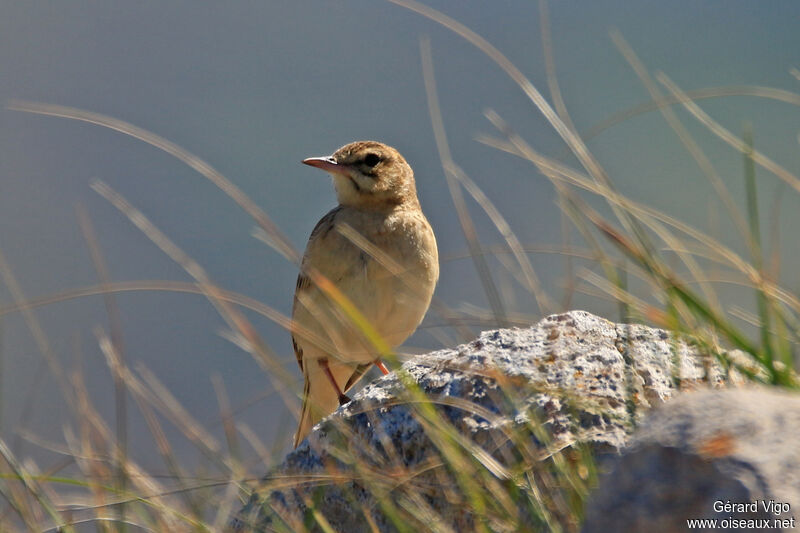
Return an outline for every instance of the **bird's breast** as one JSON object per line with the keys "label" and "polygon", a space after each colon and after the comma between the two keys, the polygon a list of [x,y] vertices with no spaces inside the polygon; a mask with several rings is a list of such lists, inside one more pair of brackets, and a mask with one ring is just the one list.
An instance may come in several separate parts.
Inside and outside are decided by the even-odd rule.
{"label": "bird's breast", "polygon": [[400,212],[386,217],[372,217],[362,215],[366,220],[355,217],[349,224],[364,240],[358,244],[353,243],[353,255],[357,254],[357,260],[353,261],[354,268],[341,288],[390,345],[395,346],[401,344],[416,329],[428,308],[438,276],[438,253],[433,232],[421,212],[409,213]]}

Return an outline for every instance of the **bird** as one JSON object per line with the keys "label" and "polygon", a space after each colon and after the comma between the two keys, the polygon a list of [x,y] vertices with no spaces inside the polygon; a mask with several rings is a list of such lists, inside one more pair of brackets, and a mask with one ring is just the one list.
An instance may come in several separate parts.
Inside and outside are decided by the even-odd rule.
{"label": "bird", "polygon": [[302,163],[328,172],[332,177],[338,205],[322,217],[311,232],[300,266],[292,308],[292,341],[297,360],[304,377],[301,414],[294,442],[295,449],[320,420],[351,399],[345,394],[374,363],[386,375],[387,370],[380,360],[378,351],[352,319],[321,285],[329,282],[366,318],[388,346],[394,348],[403,343],[418,327],[429,307],[439,275],[438,249],[433,229],[423,213],[418,199],[413,170],[397,149],[376,141],[357,141],[345,145],[329,156],[305,158]]}

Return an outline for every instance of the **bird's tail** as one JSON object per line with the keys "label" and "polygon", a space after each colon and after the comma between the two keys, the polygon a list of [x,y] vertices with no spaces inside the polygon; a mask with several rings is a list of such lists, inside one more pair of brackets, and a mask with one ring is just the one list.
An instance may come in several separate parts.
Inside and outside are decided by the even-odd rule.
{"label": "bird's tail", "polygon": [[[306,360],[304,371],[305,382],[304,386],[303,401],[298,429],[294,439],[294,447],[296,448],[320,420],[334,411],[339,405],[338,394],[317,360]],[[354,367],[329,358],[328,366],[340,389],[343,390],[354,372]]]}
{"label": "bird's tail", "polygon": [[306,376],[305,380],[301,413],[299,421],[299,425],[294,437],[294,448],[296,448],[303,439],[308,435],[314,424],[310,410],[309,398],[310,382]]}

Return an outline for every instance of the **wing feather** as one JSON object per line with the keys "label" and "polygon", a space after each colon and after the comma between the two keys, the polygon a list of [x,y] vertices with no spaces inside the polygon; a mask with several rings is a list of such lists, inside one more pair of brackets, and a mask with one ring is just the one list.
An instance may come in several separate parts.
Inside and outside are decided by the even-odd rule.
{"label": "wing feather", "polygon": [[[338,213],[342,210],[341,206],[337,206],[320,219],[312,231],[306,249],[296,283],[296,288],[293,303],[292,315],[295,316],[298,303],[298,294],[310,289],[312,285],[311,280],[304,272],[304,267],[309,260],[309,256],[313,254],[320,245],[322,241],[326,239],[335,225],[335,220]],[[292,343],[298,364],[301,370],[303,369],[303,350],[295,335],[292,333]]]}

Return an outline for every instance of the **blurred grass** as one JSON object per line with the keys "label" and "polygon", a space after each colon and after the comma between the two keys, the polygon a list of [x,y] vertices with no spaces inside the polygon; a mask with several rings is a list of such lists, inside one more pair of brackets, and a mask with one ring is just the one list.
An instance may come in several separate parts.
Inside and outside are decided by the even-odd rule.
{"label": "blurred grass", "polygon": [[[472,514],[475,531],[578,531],[584,503],[598,475],[590,448],[582,442],[553,442],[544,424],[530,411],[527,424],[505,429],[503,455],[469,442],[448,422],[436,400],[427,398],[407,372],[396,370],[407,391],[403,397],[429,435],[433,447],[429,464],[403,471],[401,458],[391,458],[392,469],[378,468],[352,454],[346,428],[331,438],[331,453],[351,470],[311,478],[269,476],[259,483],[260,476],[280,460],[287,443],[264,444],[252,430],[237,420],[221,379],[214,378],[225,442],[203,427],[146,368],[126,363],[113,293],[131,290],[161,290],[201,294],[213,305],[228,328],[224,335],[254,357],[291,413],[297,411],[297,396],[288,388],[294,378],[241,311],[252,309],[290,330],[291,320],[269,306],[219,287],[191,257],[109,186],[98,181],[92,186],[191,276],[191,283],[153,281],[111,282],[87,214],[78,214],[100,283],[35,300],[27,299],[4,256],[0,252],[0,274],[16,301],[0,311],[0,315],[21,312],[77,421],[65,431],[65,443],[47,444],[64,458],[47,470],[19,457],[0,439],[0,528],[4,531],[219,531],[254,491],[329,484],[354,479],[369,490],[397,531],[452,531],[451,527],[428,503],[416,478],[432,473],[452,505]],[[491,327],[529,324],[532,317],[516,314],[503,296],[504,276],[514,280],[535,299],[542,314],[564,309],[540,284],[529,253],[554,253],[564,257],[564,302],[570,302],[573,290],[602,296],[619,305],[621,321],[635,320],[670,330],[729,367],[736,367],[754,383],[797,389],[800,296],[779,282],[780,249],[767,250],[761,234],[757,172],[768,172],[799,192],[800,179],[756,149],[754,132],[746,125],[740,138],[718,124],[697,105],[698,100],[742,94],[800,106],[800,94],[760,87],[724,87],[682,91],[662,73],[651,74],[618,32],[611,37],[653,100],[615,114],[581,136],[571,120],[557,80],[545,0],[540,0],[540,26],[551,105],[534,84],[493,45],[454,19],[412,0],[389,0],[451,29],[491,58],[519,87],[559,134],[581,168],[570,168],[561,159],[540,153],[493,110],[485,114],[500,136],[481,135],[479,141],[526,160],[553,184],[565,221],[561,246],[521,244],[500,211],[459,166],[449,148],[438,102],[430,43],[423,39],[421,53],[432,124],[453,204],[490,309],[454,309],[437,300],[432,308],[447,343],[470,338],[465,323]],[[586,138],[639,113],[658,110],[714,188],[749,256],[745,258],[719,239],[622,194],[585,144]],[[110,319],[110,333],[99,327],[94,333],[116,383],[116,425],[112,430],[92,405],[79,370],[68,371],[58,359],[36,317],[35,308],[60,300],[103,294]],[[130,124],[94,113],[50,104],[12,102],[11,109],[85,121],[135,137],[173,155],[213,182],[256,220],[259,238],[296,263],[299,256],[277,227],[240,189],[205,162],[173,143]],[[674,109],[679,108],[741,154],[745,197],[737,201]],[[145,419],[167,473],[165,477],[142,469],[127,452],[128,397]],[[329,281],[318,275],[314,281],[337,303],[359,332],[397,367],[397,354],[376,334],[368,319]],[[320,490],[306,501],[308,511],[302,519],[283,515],[275,531],[334,530],[319,508]],[[166,438],[165,421],[196,446],[205,459],[203,468],[189,473]],[[480,243],[464,192],[479,206],[503,239],[503,246]],[[732,282],[752,289],[753,300],[728,307],[719,302],[719,285]],[[527,412],[523,402],[532,389],[497,378],[508,408]],[[491,419],[495,416],[469,403],[449,405]],[[258,455],[257,463],[245,463],[244,442]],[[354,234],[350,241],[385,262]],[[729,348],[741,350],[742,358],[729,359]],[[493,270],[486,258],[495,257],[502,269]],[[576,270],[573,260],[579,258],[586,267]],[[376,527],[368,509],[363,518]]]}

